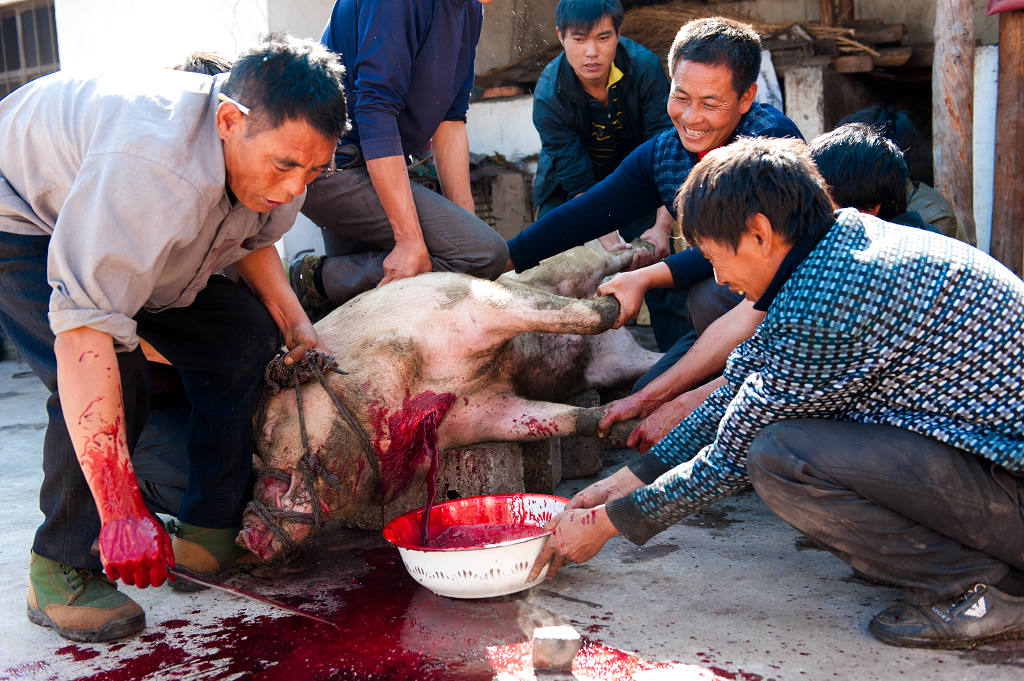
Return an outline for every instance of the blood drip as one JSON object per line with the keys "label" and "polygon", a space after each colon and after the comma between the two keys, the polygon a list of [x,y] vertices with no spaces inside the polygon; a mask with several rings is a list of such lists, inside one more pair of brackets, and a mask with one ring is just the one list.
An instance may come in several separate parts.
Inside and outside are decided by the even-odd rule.
{"label": "blood drip", "polygon": [[513,540],[540,536],[544,531],[541,526],[510,523],[500,524],[480,524],[449,526],[434,538],[423,545],[435,548],[464,548],[485,546]]}
{"label": "blood drip", "polygon": [[430,458],[430,466],[427,478],[427,498],[422,521],[422,543],[425,547],[430,545],[429,523],[431,510],[436,496],[436,479],[439,461],[437,446],[437,419],[436,414],[430,414],[424,419],[423,434],[423,446],[426,453]]}
{"label": "blood drip", "polygon": [[[427,480],[428,499],[424,515],[422,537],[425,545],[429,539],[429,515],[436,493],[436,478],[438,467],[438,427],[456,399],[453,393],[437,394],[430,390],[411,398],[406,396],[401,409],[389,417],[386,408],[371,406],[371,422],[375,432],[374,445],[380,463],[382,499],[385,503],[396,497],[408,488],[417,470],[424,464],[429,466]],[[385,450],[382,445],[385,438],[384,425],[386,419],[387,425],[388,446]]]}

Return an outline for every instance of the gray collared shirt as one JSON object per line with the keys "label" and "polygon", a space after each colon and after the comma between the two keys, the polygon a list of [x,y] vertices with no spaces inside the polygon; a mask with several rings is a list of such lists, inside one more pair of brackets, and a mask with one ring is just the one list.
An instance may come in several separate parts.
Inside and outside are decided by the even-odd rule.
{"label": "gray collared shirt", "polygon": [[167,70],[139,75],[82,79],[59,72],[32,82],[0,101],[0,231],[50,236],[47,276],[52,289],[48,318],[54,334],[85,326],[111,334],[118,349],[133,349],[138,341],[133,316],[142,308],[153,311],[190,305],[213,273],[278,240],[293,224],[305,195],[265,213],[256,213],[231,200],[226,190],[224,154],[215,121],[221,79]]}

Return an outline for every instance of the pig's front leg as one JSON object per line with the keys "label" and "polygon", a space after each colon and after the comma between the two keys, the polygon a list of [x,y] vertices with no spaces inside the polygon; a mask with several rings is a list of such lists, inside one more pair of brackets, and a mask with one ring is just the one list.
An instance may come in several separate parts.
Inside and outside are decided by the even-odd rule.
{"label": "pig's front leg", "polygon": [[[442,425],[443,446],[447,448],[466,446],[489,441],[527,441],[575,435],[597,436],[597,427],[603,413],[600,409],[579,407],[559,403],[529,400],[510,393],[480,394],[460,400],[448,414]],[[615,423],[608,435],[610,442],[622,447],[638,420]]]}
{"label": "pig's front leg", "polygon": [[461,401],[449,413],[442,425],[445,447],[465,446],[488,441],[527,441],[587,433],[596,434],[602,411],[549,402],[529,400],[510,393],[474,395]]}
{"label": "pig's front leg", "polygon": [[490,301],[498,313],[483,322],[489,327],[493,327],[493,332],[507,337],[529,331],[591,335],[600,333],[612,327],[619,313],[619,302],[612,296],[601,296],[583,300],[560,296],[517,283],[503,282],[498,284],[506,293]]}

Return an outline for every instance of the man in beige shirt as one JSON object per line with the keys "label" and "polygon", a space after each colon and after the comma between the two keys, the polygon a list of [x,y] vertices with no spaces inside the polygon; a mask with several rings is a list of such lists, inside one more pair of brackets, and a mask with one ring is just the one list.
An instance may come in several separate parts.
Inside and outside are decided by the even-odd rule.
{"label": "man in beige shirt", "polygon": [[[0,102],[0,326],[50,391],[40,507],[45,517],[33,544],[28,601],[28,619],[73,640],[105,642],[145,628],[143,609],[116,588],[115,579],[141,587],[162,584],[174,562],[206,573],[225,567],[239,557],[232,543],[250,489],[251,417],[262,392],[262,370],[283,342],[293,362],[320,341],[291,289],[273,244],[294,222],[308,183],[330,167],[336,141],[347,126],[340,61],[315,43],[274,36],[239,59],[230,75],[214,77],[170,71],[88,80],[58,73],[29,83]],[[188,429],[190,480],[179,515],[183,530],[172,540],[144,505],[129,457],[148,410],[149,378],[139,339],[141,335],[178,368],[192,405]],[[214,273],[233,264],[248,287]],[[90,554],[98,538],[99,556]]]}

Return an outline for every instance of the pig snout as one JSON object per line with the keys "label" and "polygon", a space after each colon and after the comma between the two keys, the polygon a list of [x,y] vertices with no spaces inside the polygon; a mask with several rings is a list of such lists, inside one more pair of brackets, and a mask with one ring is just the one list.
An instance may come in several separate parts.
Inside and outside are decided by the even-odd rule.
{"label": "pig snout", "polygon": [[[243,516],[243,526],[236,540],[236,544],[251,551],[265,561],[270,561],[287,549],[305,539],[312,529],[312,503],[302,475],[294,470],[290,472],[265,470],[256,487],[256,495],[253,504],[259,511],[250,506]],[[322,508],[326,515],[327,509]]]}

